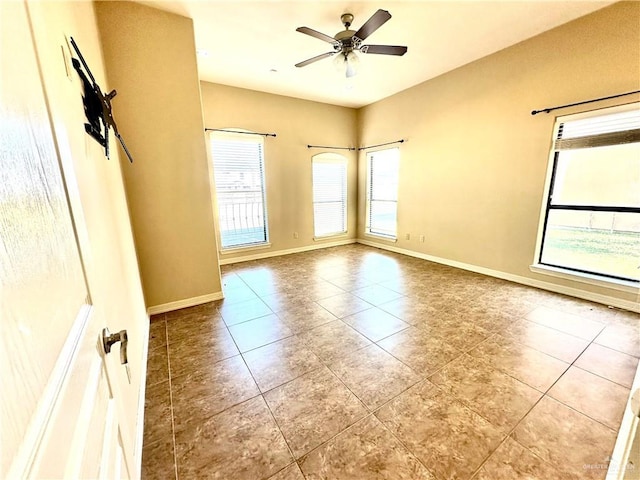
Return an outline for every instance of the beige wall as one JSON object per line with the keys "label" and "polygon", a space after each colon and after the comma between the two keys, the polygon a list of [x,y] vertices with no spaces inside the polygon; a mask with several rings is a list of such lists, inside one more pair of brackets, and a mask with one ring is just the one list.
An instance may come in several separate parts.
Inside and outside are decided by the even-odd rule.
{"label": "beige wall", "polygon": [[[201,82],[205,123],[208,128],[236,128],[265,133],[276,133],[277,137],[266,137],[265,142],[265,173],[267,189],[267,202],[271,248],[266,250],[247,250],[236,253],[225,253],[220,256],[222,261],[240,256],[316,246],[337,240],[354,239],[356,235],[356,203],[357,173],[356,154],[351,151],[308,149],[307,145],[356,146],[356,111],[352,109],[216,84]],[[346,237],[336,237],[320,241],[313,241],[313,218],[311,157],[322,152],[338,153],[348,158],[348,231]],[[294,239],[294,232],[298,232],[298,239]]]}
{"label": "beige wall", "polygon": [[[408,141],[401,146],[400,186],[398,218],[398,241],[396,247],[523,277],[571,286],[636,301],[638,296],[559,280],[531,273],[529,267],[533,262],[552,131],[555,116],[602,107],[605,102],[533,116],[529,113],[534,109],[640,89],[640,2],[623,2],[567,24],[359,110],[358,129],[361,143],[367,145],[403,138]],[[366,165],[365,154],[360,154],[358,237],[373,240],[364,235],[364,214]],[[630,102],[639,97],[629,96],[616,102]],[[427,241],[419,243],[419,235],[425,235]],[[411,234],[411,240],[404,240],[406,232]]]}
{"label": "beige wall", "polygon": [[221,291],[216,241],[214,232],[207,162],[192,20],[131,2],[96,2],[96,10],[109,82],[119,93],[113,102],[116,121],[135,160],[134,165],[124,165],[124,177],[147,307],[152,307],[199,297],[215,295]]}

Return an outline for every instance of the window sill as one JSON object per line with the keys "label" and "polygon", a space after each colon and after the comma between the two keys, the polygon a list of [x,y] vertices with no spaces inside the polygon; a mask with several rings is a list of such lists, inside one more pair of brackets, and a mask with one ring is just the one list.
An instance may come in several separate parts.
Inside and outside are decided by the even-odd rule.
{"label": "window sill", "polygon": [[261,243],[263,244],[258,244],[243,246],[225,248],[220,250],[221,255],[238,253],[239,252],[243,252],[247,251],[271,248],[271,243]]}
{"label": "window sill", "polygon": [[332,234],[321,236],[314,236],[313,239],[315,241],[332,240],[342,238],[347,238],[349,234],[345,233],[340,233]]}
{"label": "window sill", "polygon": [[375,239],[388,241],[394,243],[398,242],[397,241],[397,237],[393,237],[380,234],[370,233],[366,232],[368,233],[363,234],[367,237],[375,238]]}
{"label": "window sill", "polygon": [[571,280],[596,286],[613,289],[628,293],[638,293],[640,290],[640,284],[636,282],[603,277],[597,275],[577,272],[555,267],[540,264],[536,264],[529,267],[532,272],[564,279]]}

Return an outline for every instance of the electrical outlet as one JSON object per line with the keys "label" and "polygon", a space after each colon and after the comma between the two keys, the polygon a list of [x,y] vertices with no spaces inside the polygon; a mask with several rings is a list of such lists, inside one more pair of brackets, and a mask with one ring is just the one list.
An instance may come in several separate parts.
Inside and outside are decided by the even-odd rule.
{"label": "electrical outlet", "polygon": [[425,235],[420,235],[420,242],[423,243],[425,242]]}
{"label": "electrical outlet", "polygon": [[410,233],[406,233],[405,236],[405,240],[410,240]]}
{"label": "electrical outlet", "polygon": [[293,234],[293,238],[296,239],[300,238],[299,237],[298,232],[294,232]]}

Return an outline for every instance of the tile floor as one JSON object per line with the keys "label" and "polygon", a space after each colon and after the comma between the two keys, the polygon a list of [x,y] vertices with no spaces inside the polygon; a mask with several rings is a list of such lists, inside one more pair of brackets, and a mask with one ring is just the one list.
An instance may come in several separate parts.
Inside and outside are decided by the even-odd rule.
{"label": "tile floor", "polygon": [[635,314],[360,245],[352,245],[222,267],[225,300],[152,317],[150,333],[142,478],[212,478],[228,480],[361,479],[572,479],[604,478],[640,353],[640,316]]}

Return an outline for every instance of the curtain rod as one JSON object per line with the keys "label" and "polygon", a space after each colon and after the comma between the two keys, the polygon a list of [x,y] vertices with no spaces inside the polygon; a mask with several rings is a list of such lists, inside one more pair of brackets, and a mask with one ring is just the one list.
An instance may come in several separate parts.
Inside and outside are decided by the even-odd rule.
{"label": "curtain rod", "polygon": [[223,129],[219,129],[205,128],[205,131],[216,131],[232,133],[245,134],[255,135],[259,135],[267,137],[276,137],[276,133],[268,133],[248,132],[231,130]]}
{"label": "curtain rod", "polygon": [[549,113],[554,110],[566,108],[579,105],[601,101],[620,97],[635,94],[640,93],[640,90],[632,91],[605,97],[598,98],[580,102],[558,106],[550,107],[538,110],[533,110],[530,115],[535,115],[539,113]]}
{"label": "curtain rod", "polygon": [[369,146],[363,147],[359,147],[358,149],[359,151],[362,150],[384,146],[399,143],[404,143],[405,141],[404,139],[400,139],[400,140],[384,143],[376,145]]}
{"label": "curtain rod", "polygon": [[354,147],[345,147],[327,146],[311,145],[307,145],[307,148],[315,148],[332,149],[345,150],[354,151],[357,149]]}

